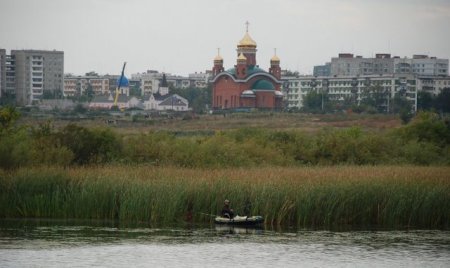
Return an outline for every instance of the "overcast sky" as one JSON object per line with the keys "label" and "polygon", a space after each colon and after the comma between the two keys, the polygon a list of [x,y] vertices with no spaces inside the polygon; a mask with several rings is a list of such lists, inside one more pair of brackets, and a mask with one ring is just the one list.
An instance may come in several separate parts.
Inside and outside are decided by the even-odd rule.
{"label": "overcast sky", "polygon": [[212,68],[212,61],[220,46],[225,68],[232,67],[236,61],[236,45],[245,33],[245,22],[250,21],[249,33],[258,45],[257,61],[260,67],[267,69],[275,47],[283,68],[306,74],[311,73],[314,65],[323,64],[342,51],[369,57],[379,52],[410,57],[414,54],[425,54],[450,59],[450,0],[277,0],[71,0],[0,0],[0,48],[10,49],[53,49],[65,51],[65,73],[83,74],[89,71],[95,71],[101,74],[120,74],[123,61],[127,62],[126,75],[150,69],[184,75]]}

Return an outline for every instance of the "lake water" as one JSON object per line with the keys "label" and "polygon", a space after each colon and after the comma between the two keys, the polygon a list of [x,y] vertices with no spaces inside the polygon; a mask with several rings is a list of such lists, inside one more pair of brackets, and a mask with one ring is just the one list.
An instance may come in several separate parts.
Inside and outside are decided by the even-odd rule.
{"label": "lake water", "polygon": [[210,226],[211,225],[158,228],[139,227],[129,228],[119,227],[109,224],[20,221],[4,221],[0,221],[0,267],[229,267],[450,267],[450,231],[421,230],[397,231],[339,231],[250,229]]}

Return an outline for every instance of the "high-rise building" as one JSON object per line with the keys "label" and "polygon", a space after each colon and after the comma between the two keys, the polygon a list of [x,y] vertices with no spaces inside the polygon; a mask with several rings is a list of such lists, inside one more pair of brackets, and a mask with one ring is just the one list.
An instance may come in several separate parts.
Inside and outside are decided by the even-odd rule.
{"label": "high-rise building", "polygon": [[6,50],[4,49],[0,49],[0,99],[4,93],[3,93],[6,89]]}
{"label": "high-rise building", "polygon": [[7,55],[5,50],[0,50],[1,62],[1,73],[0,71],[2,96],[15,96],[16,104],[19,106],[29,105],[37,102],[43,98],[44,94],[54,98],[63,97],[64,52],[60,51],[28,50],[12,50],[10,55]]}
{"label": "high-rise building", "polygon": [[376,54],[374,58],[364,58],[361,56],[355,56],[350,53],[341,53],[336,57],[331,59],[330,76],[345,76],[368,75],[401,74],[431,75],[432,76],[448,76],[449,66],[449,59],[441,59],[434,57],[430,57],[426,55],[415,55],[411,58],[401,58],[397,56],[391,57],[391,54]]}
{"label": "high-rise building", "polygon": [[331,62],[330,64],[329,62],[324,65],[320,65],[314,66],[313,73],[314,76],[330,76],[331,72]]}
{"label": "high-rise building", "polygon": [[286,96],[286,107],[299,109],[303,107],[303,100],[309,93],[314,92],[322,95],[322,101],[325,95],[328,100],[340,102],[350,101],[358,105],[371,91],[376,90],[383,96],[385,102],[380,109],[389,112],[389,102],[398,93],[410,102],[415,111],[417,108],[417,97],[419,92],[427,92],[435,96],[439,94],[445,88],[450,88],[450,76],[422,76],[411,74],[384,74],[380,75],[332,76],[283,76],[283,92]]}
{"label": "high-rise building", "polygon": [[287,108],[302,108],[305,96],[311,92],[315,92],[322,95],[322,101],[325,95],[327,100],[342,102],[347,100],[352,102],[358,104],[372,91],[376,89],[381,94],[383,94],[384,102],[383,107],[378,107],[389,113],[389,101],[398,93],[402,94],[411,104],[415,111],[417,108],[417,92],[423,90],[418,87],[417,79],[415,75],[398,75],[386,74],[384,75],[345,76],[331,77],[317,77],[311,76],[283,77],[284,82],[283,90],[286,95],[287,104]]}
{"label": "high-rise building", "polygon": [[115,90],[110,90],[110,79],[109,77],[94,75],[77,76],[69,75],[65,75],[64,80],[64,89],[63,93],[64,97],[69,97],[85,95],[106,95]]}

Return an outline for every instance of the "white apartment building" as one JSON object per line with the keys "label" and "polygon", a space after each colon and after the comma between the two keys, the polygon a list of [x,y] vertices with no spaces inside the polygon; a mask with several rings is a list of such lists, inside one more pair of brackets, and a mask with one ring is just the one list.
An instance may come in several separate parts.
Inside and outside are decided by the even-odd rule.
{"label": "white apartment building", "polygon": [[445,88],[450,88],[450,78],[449,76],[445,77],[425,76],[418,76],[417,79],[417,88],[421,91],[427,92],[435,96],[439,94]]}
{"label": "white apartment building", "polygon": [[6,50],[4,49],[0,49],[0,99],[4,90],[5,92],[6,84],[6,79],[5,81],[6,73]]}
{"label": "white apartment building", "polygon": [[197,73],[197,72],[189,74],[189,81],[190,87],[201,88],[206,88],[208,85],[209,80],[211,79],[212,73],[209,71],[208,71],[204,73],[203,72]]}
{"label": "white apartment building", "polygon": [[282,92],[283,91],[287,104],[287,108],[302,108],[304,98],[309,92],[314,91],[321,94],[327,95],[330,100],[341,101],[348,99],[353,99],[356,103],[360,102],[371,87],[376,85],[381,87],[382,92],[386,93],[386,101],[385,105],[387,110],[389,106],[388,102],[394,97],[396,93],[401,92],[411,103],[415,111],[417,108],[417,92],[418,90],[416,77],[412,75],[368,75],[364,76],[352,76],[330,77],[299,76],[297,77],[284,77],[281,79],[285,81]]}
{"label": "white apartment building", "polygon": [[110,91],[110,79],[105,77],[93,76],[76,76],[66,75],[64,79],[64,96],[67,97],[76,96],[80,96],[84,94],[88,89],[92,90],[93,95],[107,95]]}
{"label": "white apartment building", "polygon": [[[186,77],[169,74],[165,73],[167,82],[170,87],[184,89],[193,87],[198,88],[207,88],[209,80],[211,76],[210,72],[201,73],[193,73]],[[149,70],[143,73],[132,74],[131,79],[134,80],[140,80],[141,92],[142,96],[146,95],[155,94],[158,92],[160,86],[160,82],[162,79],[164,74],[153,70]]]}
{"label": "white apartment building", "polygon": [[330,70],[330,76],[346,76],[392,74],[411,74],[437,76],[448,76],[449,72],[449,59],[441,59],[434,57],[430,57],[427,55],[415,55],[411,58],[401,58],[397,56],[391,57],[391,54],[376,54],[374,58],[364,58],[361,56],[355,56],[350,53],[342,53],[331,59]]}

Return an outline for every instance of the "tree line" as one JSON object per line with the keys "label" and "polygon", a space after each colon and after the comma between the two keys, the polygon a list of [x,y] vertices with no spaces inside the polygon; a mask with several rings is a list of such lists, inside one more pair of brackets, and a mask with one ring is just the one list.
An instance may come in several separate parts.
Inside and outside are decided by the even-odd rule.
{"label": "tree line", "polygon": [[36,127],[23,125],[19,126],[14,123],[20,115],[13,107],[0,108],[0,168],[9,169],[27,166],[52,165],[61,166],[111,164],[119,163],[128,164],[142,163],[163,166],[174,166],[198,168],[267,166],[330,165],[349,164],[353,165],[402,164],[435,165],[450,165],[450,121],[441,118],[438,114],[427,112],[420,113],[408,124],[397,129],[391,129],[381,132],[365,131],[357,127],[342,129],[325,128],[313,134],[296,130],[276,130],[245,127],[237,130],[215,131],[190,135],[181,135],[177,132],[163,131],[155,131],[137,134],[120,134],[109,128],[101,127],[89,128],[73,124],[57,129],[49,121]]}

